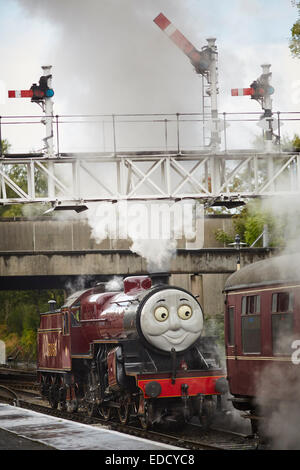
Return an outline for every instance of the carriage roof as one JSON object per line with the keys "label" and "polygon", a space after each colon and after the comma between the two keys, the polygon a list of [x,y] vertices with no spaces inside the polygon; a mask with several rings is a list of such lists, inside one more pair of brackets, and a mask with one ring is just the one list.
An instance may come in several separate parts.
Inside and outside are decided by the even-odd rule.
{"label": "carriage roof", "polygon": [[266,285],[283,284],[289,282],[300,282],[300,253],[293,253],[259,261],[249,265],[234,273],[227,279],[224,290],[229,291],[244,288]]}

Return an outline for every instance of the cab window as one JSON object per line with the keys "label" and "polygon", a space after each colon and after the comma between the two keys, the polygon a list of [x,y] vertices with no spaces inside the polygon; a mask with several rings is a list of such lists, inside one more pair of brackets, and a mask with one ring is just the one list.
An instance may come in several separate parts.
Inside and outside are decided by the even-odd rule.
{"label": "cab window", "polygon": [[69,318],[68,312],[67,311],[63,313],[63,335],[68,335],[70,333]]}
{"label": "cab window", "polygon": [[81,303],[79,303],[71,307],[71,326],[73,327],[80,326],[81,313],[80,304]]}

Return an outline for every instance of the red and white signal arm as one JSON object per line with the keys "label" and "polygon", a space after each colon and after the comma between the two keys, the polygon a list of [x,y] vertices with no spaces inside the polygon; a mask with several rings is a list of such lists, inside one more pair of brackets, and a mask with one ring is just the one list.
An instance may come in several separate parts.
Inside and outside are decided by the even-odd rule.
{"label": "red and white signal arm", "polygon": [[201,53],[196,48],[172,23],[163,13],[160,13],[153,21],[183,52],[190,60],[195,67],[197,68],[202,57]]}
{"label": "red and white signal arm", "polygon": [[234,96],[244,96],[248,95],[252,96],[254,94],[255,90],[252,88],[238,88],[234,89],[231,89],[231,95]]}
{"label": "red and white signal arm", "polygon": [[8,98],[31,98],[33,95],[33,91],[31,90],[9,90],[8,93]]}
{"label": "red and white signal arm", "polygon": [[160,28],[189,58],[191,58],[190,54],[194,51],[196,51],[196,49],[174,25],[167,18],[161,13],[153,20]]}

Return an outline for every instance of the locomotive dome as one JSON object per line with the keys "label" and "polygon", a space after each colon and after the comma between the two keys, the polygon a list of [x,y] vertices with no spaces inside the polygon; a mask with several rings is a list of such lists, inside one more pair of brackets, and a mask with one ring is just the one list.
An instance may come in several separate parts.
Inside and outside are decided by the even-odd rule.
{"label": "locomotive dome", "polygon": [[234,273],[227,279],[224,290],[227,291],[249,287],[254,287],[262,285],[269,285],[280,284],[293,281],[300,281],[300,253],[292,253],[256,262],[246,266],[240,270]]}

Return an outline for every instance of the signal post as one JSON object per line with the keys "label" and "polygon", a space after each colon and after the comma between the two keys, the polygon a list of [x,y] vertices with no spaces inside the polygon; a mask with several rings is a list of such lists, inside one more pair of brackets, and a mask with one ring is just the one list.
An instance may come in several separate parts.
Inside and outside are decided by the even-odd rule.
{"label": "signal post", "polygon": [[221,186],[221,164],[217,154],[219,150],[221,141],[220,137],[221,127],[221,123],[218,117],[218,102],[217,98],[218,92],[218,56],[216,44],[216,38],[208,38],[206,46],[202,47],[200,51],[181,33],[163,13],[161,13],[153,20],[157,25],[190,60],[197,74],[202,75],[207,81],[209,85],[208,93],[210,97],[211,105],[211,117],[210,126],[211,138],[209,148],[211,154],[210,161],[210,172],[213,192],[218,192]]}
{"label": "signal post", "polygon": [[[44,74],[40,77],[38,86],[35,82],[29,90],[8,90],[8,98],[31,98],[31,102],[37,103],[42,109],[45,116],[44,120],[41,122],[45,125],[46,135],[43,140],[45,144],[44,150],[47,157],[50,159],[55,157],[54,152],[53,137],[53,103],[52,98],[54,95],[54,91],[52,88],[52,75],[51,73],[52,65],[42,66],[43,72]],[[50,197],[54,197],[55,193],[54,182],[54,164],[49,160],[48,167],[48,192]],[[32,188],[34,192],[34,183],[28,177],[28,180]],[[30,177],[33,177],[32,173]]]}

